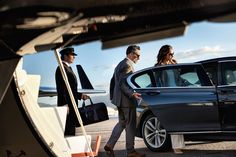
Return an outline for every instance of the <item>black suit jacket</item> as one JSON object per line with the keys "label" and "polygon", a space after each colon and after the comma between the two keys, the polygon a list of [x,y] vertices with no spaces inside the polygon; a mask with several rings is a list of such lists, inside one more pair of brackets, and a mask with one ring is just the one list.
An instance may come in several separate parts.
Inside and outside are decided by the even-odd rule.
{"label": "black suit jacket", "polygon": [[[67,104],[69,106],[70,110],[74,110],[70,98],[69,94],[64,81],[59,67],[57,67],[55,75],[56,81],[57,95],[58,93],[57,104],[58,106],[62,106]],[[77,92],[77,80],[76,76],[70,67],[68,67],[64,62],[63,64],[66,74],[68,78],[69,83],[74,97],[77,105],[78,103],[78,98],[80,101],[82,94]]]}
{"label": "black suit jacket", "polygon": [[[57,101],[57,105],[60,106],[68,105],[69,109],[69,114],[67,114],[66,124],[65,131],[65,135],[75,135],[75,131],[76,123],[78,123],[78,121],[72,103],[70,99],[69,93],[67,89],[64,81],[59,67],[57,67],[55,75],[58,98]],[[73,94],[76,104],[78,105],[78,99],[81,99],[82,94],[77,92],[77,80],[76,76],[70,67],[68,67],[64,62],[63,64],[64,68]]]}

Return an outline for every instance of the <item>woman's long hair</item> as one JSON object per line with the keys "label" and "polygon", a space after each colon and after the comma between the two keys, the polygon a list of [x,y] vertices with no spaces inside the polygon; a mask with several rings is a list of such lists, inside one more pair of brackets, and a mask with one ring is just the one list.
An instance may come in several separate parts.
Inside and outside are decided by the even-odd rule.
{"label": "woman's long hair", "polygon": [[160,65],[161,65],[161,64],[165,58],[165,56],[169,53],[172,48],[172,46],[168,45],[163,45],[160,49],[158,54],[157,57],[157,64],[156,62],[155,66]]}

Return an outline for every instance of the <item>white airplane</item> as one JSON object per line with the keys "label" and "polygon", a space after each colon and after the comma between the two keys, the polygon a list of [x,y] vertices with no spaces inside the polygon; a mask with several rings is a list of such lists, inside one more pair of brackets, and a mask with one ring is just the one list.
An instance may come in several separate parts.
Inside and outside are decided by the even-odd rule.
{"label": "white airplane", "polygon": [[[34,54],[46,50],[53,50],[57,55],[57,49],[66,46],[71,46],[85,43],[90,41],[101,40],[104,49],[123,45],[160,39],[181,35],[183,35],[187,26],[192,23],[205,20],[209,20],[215,22],[231,22],[236,20],[236,1],[234,0],[170,0],[118,0],[114,1],[100,0],[30,0],[9,0],[0,2],[0,77],[1,75],[0,87],[0,157],[40,157],[53,156],[63,157],[98,156],[99,141],[102,137],[98,136],[96,149],[91,151],[91,136],[84,131],[84,136],[64,137],[63,131],[65,122],[66,113],[66,109],[62,107],[53,107],[43,108],[39,107],[37,100],[39,93],[39,88],[40,76],[27,74],[22,68],[22,56],[29,54]],[[46,93],[45,88],[40,94]]]}

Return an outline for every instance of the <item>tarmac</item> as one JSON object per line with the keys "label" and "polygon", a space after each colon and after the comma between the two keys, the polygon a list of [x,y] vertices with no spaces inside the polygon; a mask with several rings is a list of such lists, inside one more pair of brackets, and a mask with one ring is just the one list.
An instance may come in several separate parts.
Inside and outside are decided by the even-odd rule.
{"label": "tarmac", "polygon": [[[181,154],[176,154],[172,151],[166,152],[153,152],[147,148],[145,144],[144,143],[142,138],[137,138],[136,136],[135,141],[135,147],[136,151],[141,152],[146,154],[146,157],[180,157],[178,156],[187,157],[236,157],[236,142],[216,142],[212,143],[208,142],[185,142],[186,147],[182,149],[183,153]],[[92,146],[95,142],[96,138],[97,135],[101,135],[101,145],[100,145],[98,157],[108,157],[103,148],[111,134],[113,128],[117,122],[118,120],[117,115],[117,111],[113,110],[110,107],[109,112],[110,119],[106,121],[86,126],[85,127],[87,134],[92,136]],[[124,131],[116,144],[114,149],[115,155],[117,157],[126,157],[125,142],[125,131]],[[76,134],[78,135],[82,135],[80,127],[76,129]]]}

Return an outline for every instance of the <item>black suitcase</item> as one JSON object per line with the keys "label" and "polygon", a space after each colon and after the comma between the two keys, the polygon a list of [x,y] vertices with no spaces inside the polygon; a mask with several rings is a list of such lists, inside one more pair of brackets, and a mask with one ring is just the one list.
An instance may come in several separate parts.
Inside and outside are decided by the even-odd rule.
{"label": "black suitcase", "polygon": [[[85,101],[83,101],[82,106],[82,107],[77,109],[79,109],[79,112],[83,122],[83,125],[87,125],[92,124],[99,122],[101,122],[109,119],[108,114],[107,108],[104,102],[97,103],[93,103],[91,99],[89,99],[91,104],[89,105],[85,105]],[[77,121],[77,127],[81,125],[78,122]]]}

